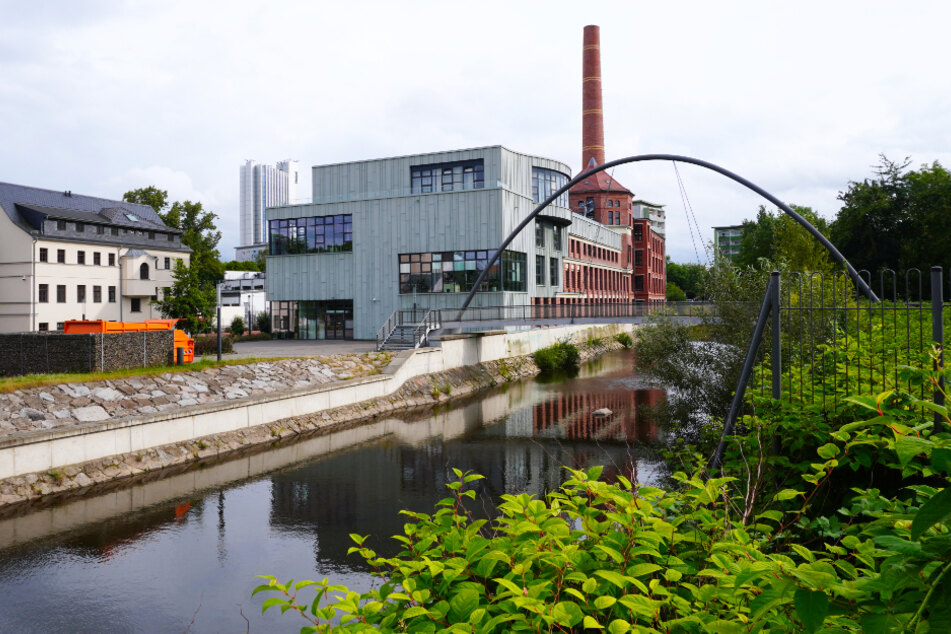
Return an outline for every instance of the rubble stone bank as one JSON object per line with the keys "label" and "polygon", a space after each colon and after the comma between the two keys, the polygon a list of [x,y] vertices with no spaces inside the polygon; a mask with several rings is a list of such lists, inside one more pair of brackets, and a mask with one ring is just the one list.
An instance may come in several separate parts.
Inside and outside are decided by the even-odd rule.
{"label": "rubble stone bank", "polygon": [[[154,478],[159,471],[191,463],[228,458],[228,454],[377,417],[395,411],[435,405],[503,383],[515,381],[538,374],[539,370],[529,355],[484,363],[411,378],[389,396],[233,431],[73,465],[45,473],[33,473],[0,480],[0,507],[27,506],[44,498],[84,494],[87,488],[143,478]],[[136,394],[142,399],[151,398],[151,404],[174,393],[179,396],[161,404],[173,403],[184,409],[183,401],[194,400],[195,404],[239,397],[240,391],[252,396],[264,392],[285,393],[301,387],[343,380],[342,376],[351,372],[354,377],[377,373],[390,359],[383,353],[369,353],[365,355],[332,355],[348,359],[294,359],[221,368],[194,373],[167,374],[90,384],[37,388],[50,394],[58,403],[69,391],[77,395],[70,398],[81,403],[69,409],[69,421],[78,421],[76,410],[102,410],[108,417],[117,411],[106,406],[130,398],[125,381],[139,383]],[[590,358],[621,347],[614,340],[608,340],[581,350],[581,358]],[[289,377],[282,389],[279,376]],[[103,415],[89,411],[81,416]],[[35,400],[51,402],[37,395]],[[51,421],[44,417],[33,422]],[[234,377],[234,384],[225,383]],[[187,385],[191,390],[180,390]]]}

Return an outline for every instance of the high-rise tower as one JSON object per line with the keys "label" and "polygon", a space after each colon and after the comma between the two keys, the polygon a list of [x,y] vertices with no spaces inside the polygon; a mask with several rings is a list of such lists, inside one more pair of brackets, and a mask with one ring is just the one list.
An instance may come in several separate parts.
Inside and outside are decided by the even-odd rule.
{"label": "high-rise tower", "polygon": [[241,246],[237,247],[238,260],[248,256],[250,248],[267,243],[268,239],[265,211],[267,207],[291,203],[296,201],[299,181],[299,162],[289,159],[272,165],[259,164],[249,159],[240,169],[239,210],[240,242]]}

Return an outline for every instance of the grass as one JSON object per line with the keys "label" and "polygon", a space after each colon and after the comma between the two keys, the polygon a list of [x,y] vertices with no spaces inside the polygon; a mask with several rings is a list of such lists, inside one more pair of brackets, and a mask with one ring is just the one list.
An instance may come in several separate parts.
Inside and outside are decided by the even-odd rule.
{"label": "grass", "polygon": [[206,369],[268,361],[275,361],[289,357],[256,358],[231,359],[219,361],[203,358],[193,363],[180,366],[176,365],[121,369],[107,372],[37,374],[0,378],[0,393],[7,393],[22,389],[69,383],[77,383],[162,374],[168,372],[199,371]]}

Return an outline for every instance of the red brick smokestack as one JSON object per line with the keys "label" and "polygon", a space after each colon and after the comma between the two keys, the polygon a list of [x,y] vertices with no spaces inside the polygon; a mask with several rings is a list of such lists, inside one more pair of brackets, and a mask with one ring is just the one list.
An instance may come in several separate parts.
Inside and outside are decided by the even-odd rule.
{"label": "red brick smokestack", "polygon": [[583,139],[581,172],[595,165],[602,165],[605,161],[602,98],[599,26],[591,25],[584,27],[583,54]]}

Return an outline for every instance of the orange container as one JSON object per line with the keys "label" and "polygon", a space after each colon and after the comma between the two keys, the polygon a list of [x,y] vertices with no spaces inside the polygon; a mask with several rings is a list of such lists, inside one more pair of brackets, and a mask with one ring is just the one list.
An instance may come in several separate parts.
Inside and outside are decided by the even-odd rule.
{"label": "orange container", "polygon": [[174,342],[173,359],[177,359],[177,348],[184,347],[184,363],[192,363],[194,359],[194,339],[188,336],[185,332],[174,328],[179,319],[151,319],[141,322],[123,322],[99,320],[69,320],[64,323],[64,334],[79,334],[150,331],[174,330]]}

